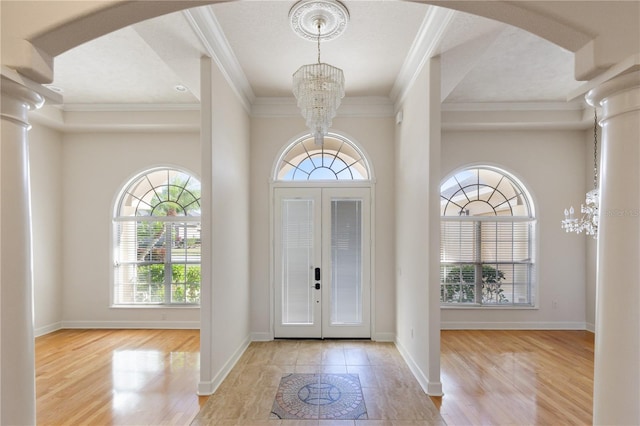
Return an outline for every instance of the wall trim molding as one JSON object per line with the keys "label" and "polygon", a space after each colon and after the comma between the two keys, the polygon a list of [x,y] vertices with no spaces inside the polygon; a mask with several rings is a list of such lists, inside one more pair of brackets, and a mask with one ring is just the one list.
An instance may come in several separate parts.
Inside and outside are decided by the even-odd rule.
{"label": "wall trim molding", "polygon": [[59,321],[41,327],[35,328],[34,329],[34,335],[35,337],[39,337],[56,331],[60,330],[64,328],[61,321]]}
{"label": "wall trim molding", "polygon": [[274,340],[273,333],[269,332],[252,332],[251,335],[251,341],[254,342],[266,342]]}
{"label": "wall trim molding", "polygon": [[394,343],[403,358],[414,376],[426,394],[432,396],[441,396],[443,395],[441,382],[432,382],[413,359],[411,356],[409,351],[405,349],[397,339]]}
{"label": "wall trim molding", "polygon": [[235,92],[246,111],[249,112],[255,97],[249,82],[226,38],[226,37],[210,6],[186,10],[182,12],[206,51],[216,63],[233,91]]}
{"label": "wall trim molding", "polygon": [[373,340],[377,342],[394,342],[395,344],[396,338],[396,334],[392,332],[376,332],[372,337],[372,341]]}
{"label": "wall trim molding", "polygon": [[[98,131],[105,132],[160,131],[192,132],[200,130],[200,104],[165,104],[159,105],[121,104],[107,104],[81,105],[73,104],[62,107],[48,106],[29,113],[30,121],[68,133]],[[586,130],[592,126],[593,112],[581,102],[488,102],[484,103],[442,103],[442,129],[446,131],[509,130]],[[337,114],[338,118],[363,117],[368,118],[390,118],[398,121],[391,98],[382,96],[345,98]],[[272,98],[256,98],[250,107],[250,116],[258,118],[302,118],[294,97],[276,97]]]}
{"label": "wall trim molding", "polygon": [[217,372],[211,381],[199,381],[197,393],[200,396],[207,396],[214,393],[237,363],[248,347],[251,342],[250,334],[248,335],[225,363],[221,369]]}
{"label": "wall trim molding", "polygon": [[390,96],[398,107],[403,104],[405,98],[409,90],[414,83],[427,60],[434,56],[445,33],[456,12],[451,9],[436,7],[429,7],[421,26],[401,68],[395,81],[391,91]]}
{"label": "wall trim molding", "polygon": [[62,321],[60,329],[104,329],[106,328],[121,329],[200,329],[200,321],[125,321]]}
{"label": "wall trim molding", "polygon": [[[381,96],[371,96],[369,97],[345,97],[337,111],[337,117],[394,117],[394,107],[390,98]],[[294,117],[301,117],[299,108],[294,97],[261,97],[255,99],[251,107],[251,116],[263,118]]]}
{"label": "wall trim molding", "polygon": [[508,322],[454,321],[441,321],[441,330],[584,330],[588,330],[588,324],[584,322],[559,321],[557,322]]}

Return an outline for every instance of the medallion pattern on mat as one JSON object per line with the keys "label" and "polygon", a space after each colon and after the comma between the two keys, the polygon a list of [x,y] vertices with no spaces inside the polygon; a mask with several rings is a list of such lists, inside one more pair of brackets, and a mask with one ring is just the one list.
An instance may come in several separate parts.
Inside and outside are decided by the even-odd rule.
{"label": "medallion pattern on mat", "polygon": [[282,377],[273,405],[270,418],[275,419],[339,419],[343,420],[360,419],[368,419],[360,382],[357,374],[290,374]]}

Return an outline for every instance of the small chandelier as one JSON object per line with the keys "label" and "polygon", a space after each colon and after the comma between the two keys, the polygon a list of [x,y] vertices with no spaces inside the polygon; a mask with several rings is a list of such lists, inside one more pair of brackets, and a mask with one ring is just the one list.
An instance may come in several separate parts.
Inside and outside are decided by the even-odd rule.
{"label": "small chandelier", "polygon": [[586,205],[581,205],[581,213],[583,215],[579,218],[575,217],[575,212],[573,206],[564,210],[564,219],[561,226],[566,232],[575,232],[579,234],[584,231],[587,235],[591,235],[597,239],[599,218],[599,190],[597,186],[598,181],[597,154],[597,145],[598,141],[597,136],[597,112],[594,107],[594,189],[590,191],[586,194]]}
{"label": "small chandelier", "polygon": [[293,93],[297,100],[297,104],[313,136],[316,145],[322,145],[325,136],[328,132],[344,94],[344,75],[341,69],[320,61],[320,43],[322,38],[327,40],[335,38],[343,32],[349,16],[346,7],[337,1],[321,0],[303,0],[295,4],[290,12],[291,25],[296,33],[306,39],[310,39],[312,25],[316,31],[315,38],[317,42],[317,63],[301,66],[293,75]]}

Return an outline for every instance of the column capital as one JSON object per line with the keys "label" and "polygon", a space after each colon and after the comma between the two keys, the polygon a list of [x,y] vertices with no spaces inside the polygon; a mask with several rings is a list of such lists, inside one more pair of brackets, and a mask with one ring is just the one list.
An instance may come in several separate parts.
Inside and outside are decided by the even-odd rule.
{"label": "column capital", "polygon": [[3,73],[1,76],[1,118],[28,129],[30,128],[29,120],[27,115],[28,111],[40,108],[45,103],[45,98],[40,93],[8,76]]}
{"label": "column capital", "polygon": [[585,98],[588,104],[592,106],[602,106],[603,110],[601,122],[620,114],[631,111],[636,111],[640,110],[640,71],[633,71],[618,76],[605,82],[589,91]]}

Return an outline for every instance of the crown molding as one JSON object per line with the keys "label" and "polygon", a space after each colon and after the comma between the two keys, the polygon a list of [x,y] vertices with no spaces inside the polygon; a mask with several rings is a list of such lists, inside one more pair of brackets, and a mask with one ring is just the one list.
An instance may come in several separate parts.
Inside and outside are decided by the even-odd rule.
{"label": "crown molding", "polygon": [[466,103],[450,102],[444,102],[441,106],[441,111],[531,111],[560,111],[583,110],[587,104],[581,100],[575,100],[570,102],[560,101],[550,101],[514,102],[470,102]]}
{"label": "crown molding", "polygon": [[533,102],[460,103],[443,103],[441,110],[441,129],[446,130],[581,130],[590,128],[593,122],[592,113],[583,101],[576,101],[572,102]]}
{"label": "crown molding", "polygon": [[[393,102],[388,97],[348,97],[344,99],[337,112],[337,117],[391,117],[394,115]],[[296,117],[300,116],[300,110],[297,106],[295,98],[291,97],[283,97],[263,98],[256,98],[252,105],[251,116],[256,117],[270,118],[277,117]]]}
{"label": "crown molding", "polygon": [[[200,108],[198,104],[96,104],[71,104],[63,107],[48,105],[28,113],[31,121],[64,132],[79,132],[98,131],[102,132],[159,131],[200,131]],[[459,130],[579,130],[591,128],[593,120],[592,110],[582,99],[569,102],[512,102],[480,103],[443,103],[441,109],[441,126],[444,131]],[[356,97],[344,99],[338,111],[338,117],[343,118],[367,117],[372,118],[394,117],[394,105],[390,98],[383,97]],[[300,118],[300,112],[293,97],[279,98],[255,98],[250,115],[257,118]]]}
{"label": "crown molding", "polygon": [[200,111],[200,103],[180,104],[166,104],[156,103],[158,104],[146,103],[139,104],[133,103],[124,103],[120,104],[64,104],[60,109],[65,112],[137,112],[142,111],[146,112],[161,111]]}
{"label": "crown molding", "polygon": [[229,84],[240,100],[247,113],[251,111],[251,106],[256,99],[249,82],[232,49],[228,42],[220,25],[215,16],[211,7],[203,7],[186,10],[182,12],[188,22],[196,35],[199,39],[208,55],[215,61]]}
{"label": "crown molding", "polygon": [[436,53],[439,45],[448,27],[456,13],[454,10],[439,7],[429,6],[427,12],[417,35],[408,53],[392,89],[390,93],[390,98],[398,105],[402,104],[409,90],[418,76],[426,61]]}
{"label": "crown molding", "polygon": [[66,133],[91,132],[155,132],[159,131],[196,132],[200,131],[200,107],[191,105],[180,108],[175,107],[162,109],[157,106],[150,107],[148,106],[122,105],[117,108],[112,105],[90,105],[91,108],[62,109],[58,107],[46,105],[43,108],[29,112],[29,121]]}

